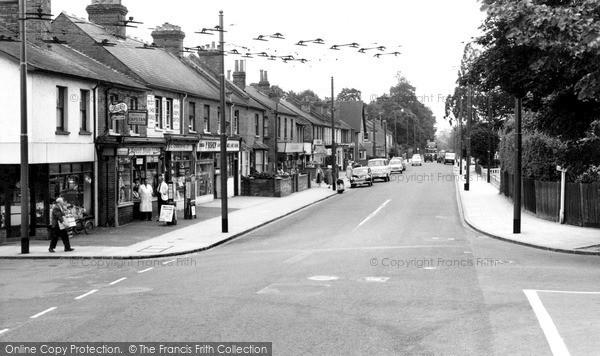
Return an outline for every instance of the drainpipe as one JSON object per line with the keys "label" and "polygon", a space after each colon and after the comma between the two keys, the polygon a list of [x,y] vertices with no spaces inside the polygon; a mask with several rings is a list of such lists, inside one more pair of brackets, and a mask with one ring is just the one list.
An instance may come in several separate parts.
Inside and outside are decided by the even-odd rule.
{"label": "drainpipe", "polygon": [[[98,226],[99,217],[98,210],[98,198],[99,194],[98,178],[98,151],[94,148],[94,163],[93,167],[94,189],[94,197],[93,201],[94,207],[94,225]],[[93,101],[93,139],[95,143],[97,136],[97,90],[100,84],[98,81],[96,85],[92,90],[94,98]],[[97,146],[94,144],[95,148]]]}

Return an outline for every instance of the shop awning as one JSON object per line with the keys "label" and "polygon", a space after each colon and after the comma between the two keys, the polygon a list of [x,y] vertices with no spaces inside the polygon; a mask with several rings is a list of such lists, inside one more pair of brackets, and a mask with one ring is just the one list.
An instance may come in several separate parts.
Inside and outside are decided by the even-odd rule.
{"label": "shop awning", "polygon": [[278,143],[278,152],[281,153],[304,153],[304,143],[286,142],[284,143]]}
{"label": "shop awning", "polygon": [[252,147],[252,149],[257,150],[268,150],[270,149],[269,146],[268,146],[262,142],[258,141],[255,141]]}

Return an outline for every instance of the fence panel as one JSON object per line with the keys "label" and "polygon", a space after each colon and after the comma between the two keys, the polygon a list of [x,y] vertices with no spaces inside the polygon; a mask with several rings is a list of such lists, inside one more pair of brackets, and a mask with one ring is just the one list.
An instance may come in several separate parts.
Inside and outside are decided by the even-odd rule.
{"label": "fence panel", "polygon": [[560,199],[560,182],[551,182],[535,181],[536,207],[536,215],[541,218],[553,221],[559,221]]}
{"label": "fence panel", "polygon": [[536,207],[536,193],[535,180],[526,178],[522,178],[522,204],[525,209],[535,214],[537,210]]}
{"label": "fence panel", "polygon": [[590,227],[600,227],[600,184],[581,184],[580,187],[581,203],[582,217],[583,225]]}
{"label": "fence panel", "polygon": [[581,199],[581,189],[580,184],[576,183],[566,183],[565,188],[565,223],[575,225],[583,226],[582,208]]}

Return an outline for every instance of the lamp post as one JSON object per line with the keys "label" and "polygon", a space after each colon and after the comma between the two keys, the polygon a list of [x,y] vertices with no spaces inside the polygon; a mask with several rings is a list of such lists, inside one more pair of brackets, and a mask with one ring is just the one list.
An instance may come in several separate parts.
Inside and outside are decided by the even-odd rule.
{"label": "lamp post", "polygon": [[387,142],[388,144],[387,137],[387,121],[385,120],[381,122],[384,128],[384,157],[386,158],[388,157]]}
{"label": "lamp post", "polygon": [[333,179],[332,185],[333,191],[337,190],[336,183],[337,185],[337,169],[336,150],[335,135],[334,106],[334,79],[335,78],[331,77],[331,118],[332,140],[332,181]]}
{"label": "lamp post", "polygon": [[521,232],[521,185],[522,179],[521,175],[522,163],[521,159],[522,143],[522,98],[515,98],[515,169],[513,201],[513,233],[517,234]]}
{"label": "lamp post", "polygon": [[20,189],[21,199],[21,254],[29,254],[29,193],[29,188],[28,132],[27,99],[27,56],[26,45],[27,41],[26,37],[26,0],[19,0],[19,6],[20,28],[21,39],[20,54],[20,109],[21,125],[20,148],[20,160],[21,158],[20,173],[21,177],[20,181],[21,185]]}
{"label": "lamp post", "polygon": [[467,145],[466,150],[467,148],[466,157],[466,180],[464,184],[464,190],[469,191],[470,186],[469,181],[470,183],[470,156],[471,152],[470,151],[470,131],[472,111],[472,87],[470,83],[468,86],[468,96],[467,100],[468,104],[467,117]]}

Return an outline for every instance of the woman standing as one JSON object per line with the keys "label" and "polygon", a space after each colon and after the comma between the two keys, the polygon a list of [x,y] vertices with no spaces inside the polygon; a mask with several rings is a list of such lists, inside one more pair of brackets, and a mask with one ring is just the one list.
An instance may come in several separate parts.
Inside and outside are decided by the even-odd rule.
{"label": "woman standing", "polygon": [[146,178],[142,178],[142,185],[139,186],[138,191],[140,199],[140,212],[143,220],[144,214],[149,222],[152,220],[152,200],[153,190],[152,186],[148,184]]}
{"label": "woman standing", "polygon": [[59,222],[63,222],[65,217],[66,205],[63,198],[60,197],[56,199],[56,202],[52,208],[51,213],[52,233],[52,237],[49,248],[49,252],[54,253],[59,237],[60,237],[64,245],[65,251],[69,252],[74,250],[70,245],[67,228],[63,229],[60,229]]}

